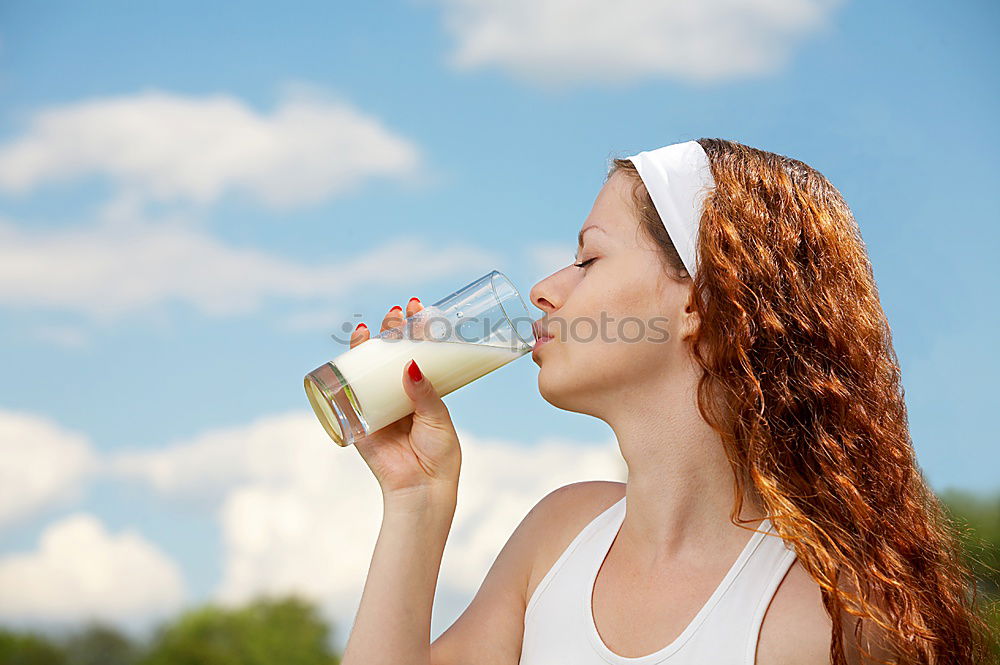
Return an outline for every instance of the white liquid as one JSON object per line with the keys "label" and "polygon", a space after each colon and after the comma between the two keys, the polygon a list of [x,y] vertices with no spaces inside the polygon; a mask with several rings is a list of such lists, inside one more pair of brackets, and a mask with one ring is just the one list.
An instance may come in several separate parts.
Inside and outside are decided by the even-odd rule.
{"label": "white liquid", "polygon": [[387,341],[373,337],[334,359],[333,363],[341,373],[356,395],[363,417],[371,433],[411,413],[414,407],[402,387],[404,368],[410,359],[414,359],[424,376],[442,397],[447,394],[525,354],[525,350],[471,343],[400,339]]}

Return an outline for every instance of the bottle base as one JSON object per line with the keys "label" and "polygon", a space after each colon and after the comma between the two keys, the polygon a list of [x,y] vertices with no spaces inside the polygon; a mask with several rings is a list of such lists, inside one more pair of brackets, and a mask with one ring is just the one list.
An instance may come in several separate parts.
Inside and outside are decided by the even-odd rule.
{"label": "bottle base", "polygon": [[304,385],[307,396],[315,414],[332,440],[341,447],[349,446],[367,434],[367,424],[362,416],[356,397],[345,379],[332,362],[328,362],[305,376]]}

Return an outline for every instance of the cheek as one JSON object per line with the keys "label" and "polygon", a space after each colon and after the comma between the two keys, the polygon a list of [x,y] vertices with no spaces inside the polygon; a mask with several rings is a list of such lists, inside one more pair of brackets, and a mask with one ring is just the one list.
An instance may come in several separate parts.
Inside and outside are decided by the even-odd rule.
{"label": "cheek", "polygon": [[636,284],[629,288],[623,288],[609,301],[612,305],[607,309],[608,321],[604,326],[608,330],[609,340],[629,346],[651,343],[659,345],[674,338],[677,326],[676,317],[667,312],[662,303],[654,299],[647,284]]}
{"label": "cheek", "polygon": [[602,334],[588,343],[585,339],[577,340],[569,351],[590,357],[602,366],[604,372],[620,377],[624,375],[638,377],[660,374],[671,365],[678,354],[684,352],[679,340],[679,318],[675,313],[666,309],[664,304],[653,298],[648,284],[633,284],[631,288],[620,288],[609,301]]}
{"label": "cheek", "polygon": [[677,363],[675,359],[676,345],[673,337],[664,330],[665,324],[653,322],[653,328],[644,321],[627,320],[619,326],[618,322],[635,315],[626,314],[620,317],[617,312],[607,317],[615,316],[613,322],[608,324],[606,333],[594,332],[591,326],[581,326],[563,342],[558,342],[544,352],[538,378],[538,387],[542,397],[555,406],[569,410],[586,409],[584,398],[604,394],[615,394],[631,386],[658,384],[670,378]]}
{"label": "cheek", "polygon": [[659,368],[678,350],[678,316],[668,308],[676,305],[659,290],[655,279],[648,276],[659,266],[647,265],[636,259],[631,263],[606,260],[602,268],[611,270],[612,278],[602,271],[601,279],[582,284],[573,304],[574,314],[568,314],[559,333],[560,343],[551,350],[550,357],[559,356],[567,371],[575,371],[583,366],[601,374],[642,371],[649,363]]}
{"label": "cheek", "polygon": [[620,311],[607,312],[605,316],[569,327],[567,342],[552,350],[567,361],[567,366],[586,368],[589,373],[600,378],[619,377],[623,374],[643,374],[648,369],[655,368],[658,372],[674,351],[676,334],[668,320],[650,313],[636,314],[634,309],[624,309]]}

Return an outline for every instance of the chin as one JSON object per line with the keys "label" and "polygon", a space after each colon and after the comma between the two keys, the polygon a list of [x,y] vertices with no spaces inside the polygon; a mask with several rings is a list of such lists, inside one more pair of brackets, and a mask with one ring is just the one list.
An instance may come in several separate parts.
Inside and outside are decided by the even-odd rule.
{"label": "chin", "polygon": [[547,374],[543,365],[538,375],[538,385],[539,393],[545,401],[553,406],[562,410],[586,414],[588,411],[586,405],[593,393],[586,388],[580,381],[568,376],[561,376],[551,370]]}

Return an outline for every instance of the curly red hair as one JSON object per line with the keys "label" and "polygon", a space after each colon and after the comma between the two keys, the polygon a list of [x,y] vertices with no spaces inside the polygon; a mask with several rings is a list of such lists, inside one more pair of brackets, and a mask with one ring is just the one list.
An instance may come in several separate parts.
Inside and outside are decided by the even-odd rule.
{"label": "curly red hair", "polygon": [[[755,488],[781,537],[794,545],[799,561],[818,584],[833,627],[830,656],[834,665],[845,665],[845,622],[851,623],[862,655],[875,658],[863,645],[874,633],[901,663],[964,665],[985,660],[985,626],[974,611],[974,583],[962,560],[954,529],[921,475],[914,456],[898,362],[867,252],[855,219],[840,193],[822,174],[802,162],[726,140],[699,139],[708,156],[716,185],[705,201],[698,243],[699,262],[690,300],[701,320],[691,348],[703,373],[698,386],[698,406],[703,418],[720,434],[734,472],[736,499],[730,519],[737,524],[745,488]],[[631,161],[616,158],[607,176],[622,170],[633,178],[636,212],[646,232],[661,247],[664,266],[677,278],[690,280]]]}

